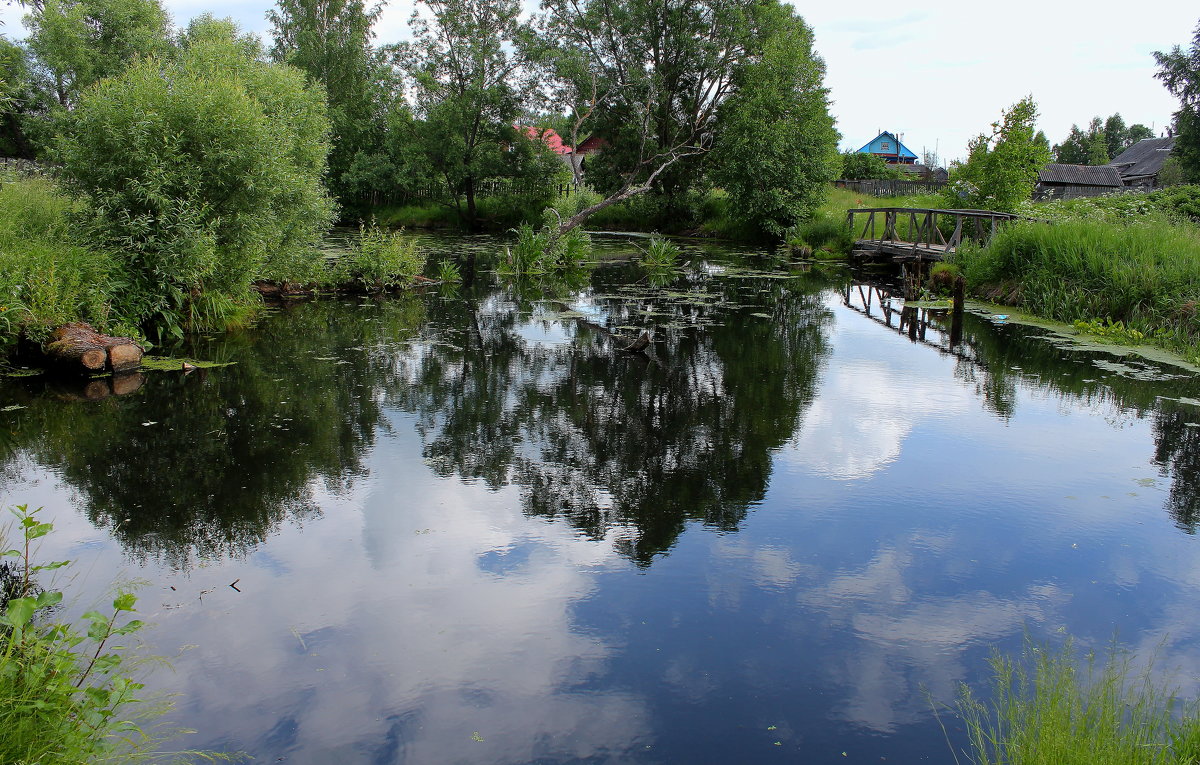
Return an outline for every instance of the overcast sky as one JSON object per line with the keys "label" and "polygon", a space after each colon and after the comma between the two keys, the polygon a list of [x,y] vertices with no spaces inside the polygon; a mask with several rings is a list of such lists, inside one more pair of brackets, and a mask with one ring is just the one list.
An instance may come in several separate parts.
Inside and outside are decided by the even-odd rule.
{"label": "overcast sky", "polygon": [[[863,0],[846,4],[826,1],[819,3],[793,3],[814,29],[817,49],[827,62],[827,80],[844,148],[858,149],[883,129],[902,134],[905,145],[919,154],[937,149],[944,161],[964,156],[968,138],[987,129],[1005,107],[1031,93],[1040,107],[1040,125],[1053,143],[1063,140],[1072,124],[1118,112],[1130,123],[1142,122],[1161,134],[1177,104],[1154,77],[1153,52],[1188,43],[1200,18],[1200,5],[1194,0],[1160,0],[1146,6],[1066,0],[1014,0],[993,4],[947,0],[919,0],[909,3]],[[215,0],[164,0],[178,25],[205,11],[236,18],[246,28],[263,34],[268,30],[264,15],[271,2]],[[405,37],[412,0],[395,0],[385,9],[377,30],[379,42],[392,42]],[[9,35],[21,36],[20,10],[10,6],[0,11]]]}

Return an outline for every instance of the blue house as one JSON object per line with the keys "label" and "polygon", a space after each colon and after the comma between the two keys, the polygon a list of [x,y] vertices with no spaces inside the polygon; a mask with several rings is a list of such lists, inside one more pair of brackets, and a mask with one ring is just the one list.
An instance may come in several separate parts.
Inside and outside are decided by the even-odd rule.
{"label": "blue house", "polygon": [[917,155],[903,145],[895,135],[886,131],[881,133],[869,143],[857,151],[861,153],[868,153],[876,156],[891,164],[914,164],[918,159]]}

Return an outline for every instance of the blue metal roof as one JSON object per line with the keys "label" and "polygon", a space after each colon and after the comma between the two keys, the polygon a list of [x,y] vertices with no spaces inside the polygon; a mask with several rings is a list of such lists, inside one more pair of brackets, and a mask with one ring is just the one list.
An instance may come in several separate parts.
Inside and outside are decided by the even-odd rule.
{"label": "blue metal roof", "polygon": [[[901,143],[899,139],[892,133],[886,131],[879,134],[878,136],[858,150],[859,153],[864,153],[883,154],[900,157],[917,159],[918,156]],[[878,147],[883,140],[893,144],[899,150],[894,150],[890,149],[885,151]]]}

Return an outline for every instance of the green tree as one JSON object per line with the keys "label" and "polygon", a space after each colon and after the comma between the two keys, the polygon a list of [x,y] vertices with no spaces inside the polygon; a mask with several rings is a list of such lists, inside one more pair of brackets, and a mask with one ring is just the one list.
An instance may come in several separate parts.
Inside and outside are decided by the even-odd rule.
{"label": "green tree", "polygon": [[30,120],[39,110],[41,98],[34,84],[28,52],[25,48],[0,35],[0,156],[17,157],[32,159],[36,156],[36,146],[29,136]]}
{"label": "green tree", "polygon": [[[520,28],[518,0],[420,0],[410,22],[415,40],[403,50],[414,84],[416,118],[409,136],[446,190],[462,220],[473,230],[480,226],[477,198],[479,182],[489,178],[522,176],[539,150],[513,127],[533,85],[519,77],[521,66],[509,49]],[[421,16],[420,5],[426,7],[432,19]]]}
{"label": "green tree", "polygon": [[[801,78],[795,85],[803,92],[820,66],[788,58],[783,40],[811,40],[793,32],[802,21],[776,0],[546,0],[538,23],[541,59],[556,80],[570,82],[572,93],[593,95],[586,105],[592,114],[588,132],[608,142],[604,151],[588,160],[588,179],[606,198],[562,222],[560,233],[578,226],[594,212],[639,194],[653,193],[663,199],[666,215],[678,215],[680,201],[703,184],[714,164],[705,160],[719,138],[722,118],[746,113],[723,105],[751,81],[739,72],[756,65],[776,70],[775,83],[788,71]],[[764,158],[775,155],[789,139],[790,128],[781,126]],[[767,82],[756,96],[747,91],[743,104],[767,98]],[[775,110],[793,97],[776,88]],[[825,162],[810,166],[816,177],[829,173]],[[816,93],[796,94],[797,103]]]}
{"label": "green tree", "polygon": [[1077,125],[1073,124],[1067,137],[1062,143],[1054,145],[1053,150],[1054,162],[1065,164],[1087,164],[1088,148],[1090,144],[1089,135],[1080,129]]}
{"label": "green tree", "polygon": [[1137,123],[1129,127],[1127,144],[1125,148],[1131,146],[1139,141],[1155,137],[1155,132],[1143,124]]}
{"label": "green tree", "polygon": [[1174,128],[1176,135],[1174,154],[1178,158],[1185,178],[1190,182],[1200,182],[1200,23],[1198,23],[1190,47],[1185,49],[1177,45],[1168,52],[1155,52],[1154,56],[1159,68],[1156,77],[1162,81],[1170,93],[1180,100],[1180,109],[1174,114]]}
{"label": "green tree", "polygon": [[382,8],[378,4],[368,9],[361,0],[278,0],[277,8],[267,12],[274,38],[271,54],[274,60],[297,67],[322,86],[327,94],[328,113],[332,128],[329,176],[333,193],[340,198],[346,197],[353,182],[346,176],[359,153],[369,154],[376,151],[382,140],[385,123],[377,102],[379,79],[385,78],[386,66],[372,46],[373,26]]}
{"label": "green tree", "polygon": [[1116,156],[1127,148],[1132,142],[1130,138],[1130,132],[1119,112],[1108,117],[1104,124],[1104,132],[1107,156],[1111,158]]}
{"label": "green tree", "polygon": [[967,162],[952,169],[946,192],[951,206],[969,205],[997,211],[1013,211],[1023,201],[1029,198],[1037,181],[1038,173],[1050,160],[1051,152],[1045,140],[1035,129],[1037,106],[1030,95],[1005,110],[1000,121],[993,123],[991,134],[980,134],[968,143],[969,154]]}
{"label": "green tree", "polygon": [[840,177],[849,180],[876,179],[900,179],[902,172],[898,168],[886,162],[878,156],[866,152],[850,151],[842,154],[842,168]]}
{"label": "green tree", "polygon": [[32,4],[33,11],[23,19],[29,30],[28,45],[44,71],[48,89],[61,107],[72,107],[84,89],[104,78],[118,75],[136,59],[165,52],[169,44],[169,17],[159,0],[45,0]]}
{"label": "green tree", "polygon": [[812,52],[812,29],[788,6],[780,6],[776,31],[763,42],[761,56],[738,69],[732,94],[720,107],[713,149],[708,159],[712,179],[729,193],[730,212],[747,227],[775,238],[802,217],[807,217],[823,200],[840,164],[836,145],[840,137],[828,110],[828,89],[823,86],[824,62]]}
{"label": "green tree", "polygon": [[287,278],[310,267],[316,256],[312,246],[332,217],[332,205],[321,184],[328,147],[328,127],[322,93],[306,84],[303,73],[290,67],[265,63],[253,40],[238,36],[234,23],[203,17],[190,26],[177,57],[170,60],[142,59],[119,77],[104,80],[81,95],[57,151],[67,182],[84,196],[94,212],[93,230],[100,242],[113,248],[120,266],[114,300],[118,314],[154,333],[180,334],[184,328],[220,327],[240,318],[254,302],[248,286],[255,277]]}

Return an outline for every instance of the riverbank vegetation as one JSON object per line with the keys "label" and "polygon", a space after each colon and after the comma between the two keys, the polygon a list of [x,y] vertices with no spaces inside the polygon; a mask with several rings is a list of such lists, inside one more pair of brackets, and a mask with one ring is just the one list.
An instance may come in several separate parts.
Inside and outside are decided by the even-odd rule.
{"label": "riverbank vegetation", "polygon": [[972,762],[981,765],[1188,765],[1200,761],[1200,712],[1195,703],[1180,704],[1167,685],[1155,677],[1152,665],[1138,670],[1133,656],[1114,645],[1102,660],[1090,653],[1082,664],[1069,639],[1060,649],[1028,643],[1023,654],[1015,658],[997,654],[990,660],[993,673],[989,701],[982,701],[964,685],[957,708],[966,725]]}
{"label": "riverbank vegetation", "polygon": [[[4,563],[0,571],[0,732],[0,761],[8,763],[57,763],[162,761],[161,737],[139,725],[152,723],[165,708],[148,704],[140,698],[143,685],[134,679],[141,658],[130,642],[143,625],[136,617],[136,595],[120,591],[107,609],[86,611],[79,625],[61,618],[64,593],[47,587],[43,578],[69,563],[36,561],[36,543],[53,529],[25,505],[13,509],[18,537],[13,549],[0,542]],[[211,761],[214,756],[190,753]]]}

